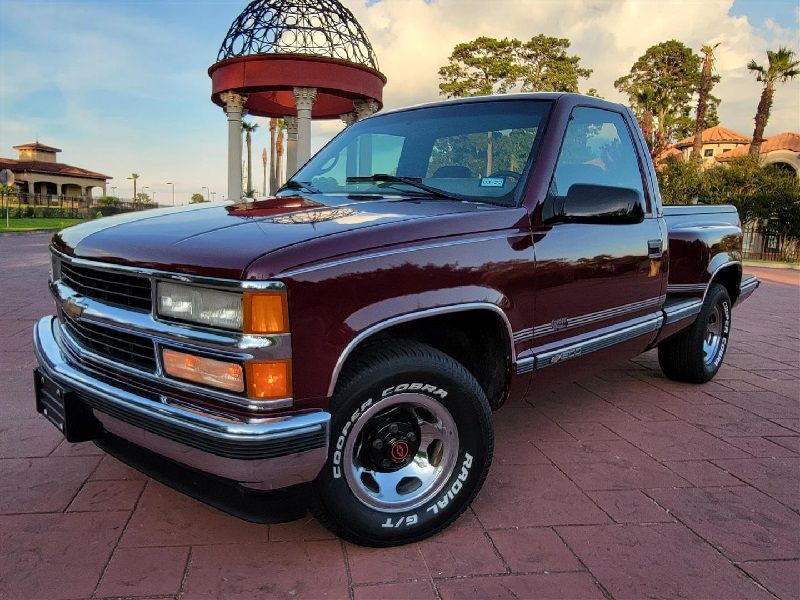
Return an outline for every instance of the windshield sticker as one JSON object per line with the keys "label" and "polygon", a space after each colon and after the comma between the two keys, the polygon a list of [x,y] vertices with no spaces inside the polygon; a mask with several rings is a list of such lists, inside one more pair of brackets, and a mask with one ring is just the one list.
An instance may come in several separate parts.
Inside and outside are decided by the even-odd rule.
{"label": "windshield sticker", "polygon": [[500,188],[504,187],[505,183],[505,177],[482,177],[480,183],[480,187],[487,187]]}

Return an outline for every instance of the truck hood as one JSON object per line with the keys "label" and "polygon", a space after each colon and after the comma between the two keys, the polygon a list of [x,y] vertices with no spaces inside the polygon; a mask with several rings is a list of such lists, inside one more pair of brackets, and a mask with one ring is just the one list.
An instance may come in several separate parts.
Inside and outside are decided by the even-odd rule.
{"label": "truck hood", "polygon": [[358,230],[474,210],[474,206],[464,202],[402,198],[353,199],[346,197],[315,196],[313,200],[299,195],[239,203],[207,203],[178,208],[158,209],[109,217],[67,228],[54,236],[53,245],[56,250],[70,256],[119,264],[218,277],[243,278],[247,266],[261,256],[314,239],[340,235]]}

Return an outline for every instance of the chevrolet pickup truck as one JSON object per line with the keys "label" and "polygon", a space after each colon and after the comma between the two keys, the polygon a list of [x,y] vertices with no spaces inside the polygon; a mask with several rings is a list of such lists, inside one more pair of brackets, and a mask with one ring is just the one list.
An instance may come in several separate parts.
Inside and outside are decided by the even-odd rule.
{"label": "chevrolet pickup truck", "polygon": [[118,438],[175,465],[251,490],[303,489],[320,521],[343,538],[362,545],[383,546],[422,540],[452,523],[478,494],[491,464],[494,441],[492,411],[535,394],[547,380],[571,380],[610,361],[623,361],[655,347],[665,376],[689,384],[707,383],[717,372],[728,348],[733,307],[754,292],[759,281],[742,275],[740,222],[733,206],[662,206],[654,168],[636,120],[625,106],[580,95],[537,93],[446,101],[377,115],[345,128],[270,198],[162,209],[101,219],[63,230],[52,238],[52,288],[57,312],[35,324],[36,407],[73,442]]}

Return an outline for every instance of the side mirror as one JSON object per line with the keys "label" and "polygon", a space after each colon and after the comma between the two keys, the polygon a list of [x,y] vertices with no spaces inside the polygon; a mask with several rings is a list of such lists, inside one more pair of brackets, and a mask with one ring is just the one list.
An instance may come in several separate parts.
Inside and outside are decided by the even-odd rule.
{"label": "side mirror", "polygon": [[554,221],[581,223],[608,224],[634,224],[642,222],[644,218],[641,194],[634,189],[610,186],[583,184],[575,184],[570,187],[566,196],[555,198]]}

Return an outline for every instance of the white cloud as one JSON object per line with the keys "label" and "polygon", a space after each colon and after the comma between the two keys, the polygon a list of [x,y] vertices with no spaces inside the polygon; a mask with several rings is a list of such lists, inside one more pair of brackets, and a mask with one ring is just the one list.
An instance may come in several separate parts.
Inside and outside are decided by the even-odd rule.
{"label": "white cloud", "polygon": [[[572,51],[582,57],[582,65],[594,69],[593,75],[582,87],[594,87],[609,100],[625,101],[613,87],[613,81],[627,72],[635,60],[651,45],[674,37],[698,51],[703,44],[719,41],[717,69],[723,80],[713,92],[723,100],[719,115],[727,126],[749,134],[760,88],[744,66],[750,58],[766,59],[765,50],[781,44],[797,47],[799,34],[794,24],[767,24],[770,39],[765,39],[747,18],[731,15],[732,0],[679,1],[609,0],[576,1],[562,0],[496,0],[490,3],[480,0],[384,0],[373,5],[359,4],[351,8],[369,35],[388,81],[384,94],[385,105],[390,108],[438,99],[438,68],[445,64],[454,44],[480,36],[529,38],[539,33],[568,38],[572,41]],[[775,106],[768,133],[798,128],[800,81],[781,85],[776,95]]]}

